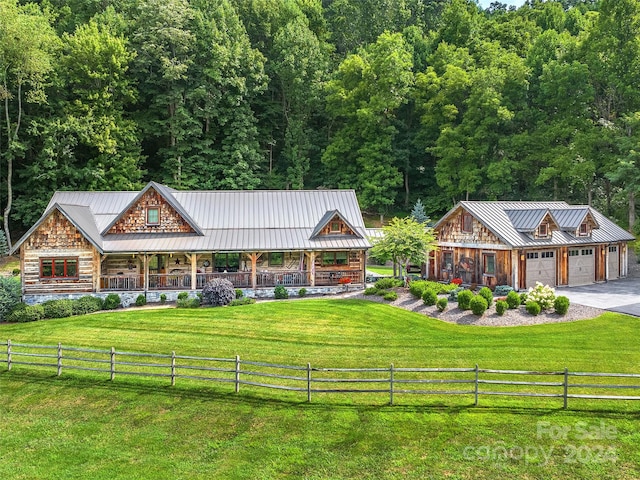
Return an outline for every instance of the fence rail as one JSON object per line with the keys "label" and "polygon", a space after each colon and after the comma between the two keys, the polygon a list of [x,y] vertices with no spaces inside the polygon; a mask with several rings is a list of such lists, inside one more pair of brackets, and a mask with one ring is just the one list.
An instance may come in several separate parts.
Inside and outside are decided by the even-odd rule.
{"label": "fence rail", "polygon": [[[367,368],[313,368],[309,363],[305,366],[295,366],[230,358],[203,357],[185,355],[119,351],[113,347],[109,349],[86,348],[57,345],[42,345],[14,343],[9,340],[0,344],[6,352],[0,354],[0,363],[6,364],[7,371],[16,366],[29,366],[55,369],[58,376],[68,370],[88,371],[108,374],[111,381],[118,375],[169,378],[172,386],[179,379],[233,384],[236,394],[242,385],[304,393],[310,403],[313,394],[349,394],[372,393],[387,395],[392,406],[396,395],[472,395],[474,405],[478,405],[480,396],[537,397],[562,399],[564,409],[568,407],[568,399],[605,400],[640,400],[640,395],[615,395],[613,391],[640,389],[640,374],[592,372],[542,371],[482,369],[477,366],[470,368],[396,368],[392,363],[389,367]],[[618,383],[606,383],[606,378],[615,378]],[[587,384],[583,379],[596,378]]]}

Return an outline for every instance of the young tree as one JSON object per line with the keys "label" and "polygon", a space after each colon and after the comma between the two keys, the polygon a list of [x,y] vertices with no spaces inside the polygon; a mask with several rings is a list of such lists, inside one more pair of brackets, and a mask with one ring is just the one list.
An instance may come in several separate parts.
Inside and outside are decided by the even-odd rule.
{"label": "young tree", "polygon": [[374,242],[371,254],[377,258],[391,260],[396,264],[400,264],[406,273],[409,264],[422,264],[428,262],[429,252],[437,248],[435,235],[433,229],[425,227],[425,225],[409,217],[403,218],[394,217],[388,225],[383,227],[383,236]]}
{"label": "young tree", "polygon": [[426,224],[429,220],[427,215],[425,211],[425,208],[420,199],[418,199],[415,204],[412,210],[411,214],[411,218],[417,222],[421,224]]}

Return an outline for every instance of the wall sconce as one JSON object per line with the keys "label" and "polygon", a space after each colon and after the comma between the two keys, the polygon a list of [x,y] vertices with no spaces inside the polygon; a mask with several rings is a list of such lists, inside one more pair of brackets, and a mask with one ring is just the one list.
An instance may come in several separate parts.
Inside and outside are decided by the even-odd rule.
{"label": "wall sconce", "polygon": [[520,257],[520,260],[523,261],[525,260],[525,256],[523,253]]}
{"label": "wall sconce", "polygon": [[563,252],[563,257],[566,258],[567,256],[567,252],[565,252],[567,251]]}

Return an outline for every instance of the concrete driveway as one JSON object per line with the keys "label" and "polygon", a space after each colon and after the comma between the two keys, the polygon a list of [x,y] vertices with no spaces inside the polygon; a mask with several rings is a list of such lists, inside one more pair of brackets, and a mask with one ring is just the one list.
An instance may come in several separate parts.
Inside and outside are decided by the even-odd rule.
{"label": "concrete driveway", "polygon": [[640,317],[640,278],[624,278],[596,284],[572,287],[556,287],[556,295],[563,295],[569,298],[570,302],[616,312],[623,313]]}

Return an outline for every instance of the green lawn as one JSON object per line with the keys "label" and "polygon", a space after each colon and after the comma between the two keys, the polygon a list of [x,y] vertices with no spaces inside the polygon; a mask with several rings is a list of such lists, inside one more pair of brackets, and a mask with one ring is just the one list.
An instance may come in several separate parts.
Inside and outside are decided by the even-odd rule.
{"label": "green lawn", "polygon": [[[60,379],[50,370],[16,366],[10,373],[0,367],[0,478],[186,478],[310,478],[526,478],[639,478],[640,464],[638,416],[640,404],[629,402],[571,402],[569,411],[562,411],[560,399],[481,398],[480,407],[472,407],[472,398],[396,397],[397,406],[389,407],[385,396],[365,395],[357,398],[316,394],[309,405],[302,395],[245,387],[236,395],[232,386],[191,384],[185,381],[170,388],[167,379],[118,378],[110,383],[104,374],[64,372]],[[385,305],[351,300],[308,300],[264,303],[236,308],[187,310],[134,310],[16,325],[0,324],[0,337],[16,342],[111,347],[121,350],[231,357],[238,354],[247,359],[323,367],[446,366],[555,370],[567,367],[571,370],[633,372],[640,370],[640,351],[637,347],[640,319],[609,313],[595,320],[518,328],[492,328],[451,325]],[[585,438],[580,431],[606,431],[606,438]],[[571,429],[563,438],[548,433],[562,427]],[[510,456],[501,456],[503,446]]]}
{"label": "green lawn", "polygon": [[391,266],[375,265],[367,265],[366,270],[377,274],[380,275],[388,276],[393,275],[393,267]]}

